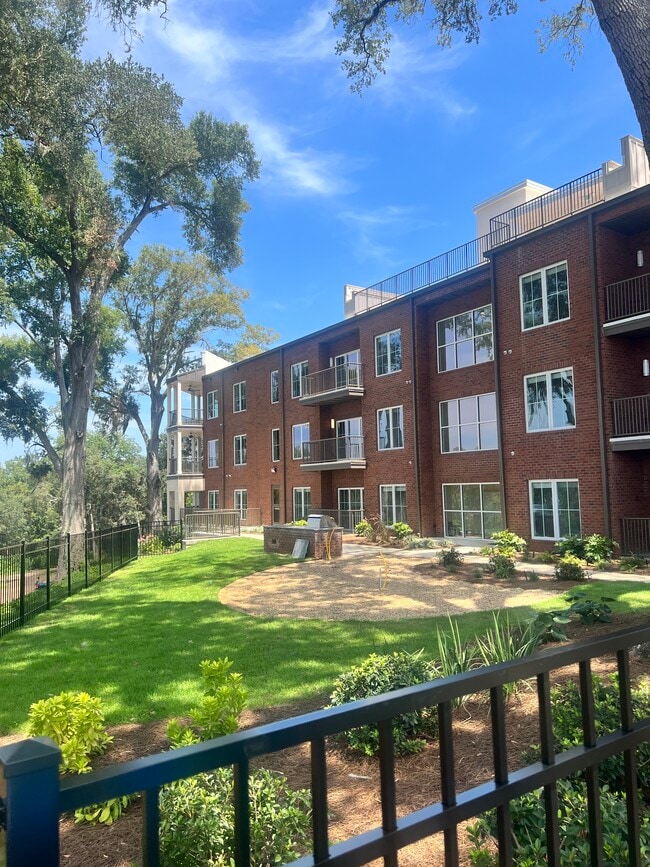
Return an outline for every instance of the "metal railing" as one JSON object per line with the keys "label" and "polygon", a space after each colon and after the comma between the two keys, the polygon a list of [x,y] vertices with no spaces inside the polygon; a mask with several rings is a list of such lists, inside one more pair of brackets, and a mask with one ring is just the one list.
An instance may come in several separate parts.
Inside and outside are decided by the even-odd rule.
{"label": "metal railing", "polygon": [[613,321],[618,319],[636,316],[643,314],[650,313],[650,274],[645,274],[631,278],[609,285],[605,287],[606,299],[606,321]]}
{"label": "metal railing", "polygon": [[643,395],[627,398],[612,400],[613,420],[613,435],[616,437],[650,435],[650,395]]}
{"label": "metal railing", "polygon": [[330,367],[303,377],[302,382],[302,397],[312,396],[325,393],[353,388],[362,388],[363,384],[362,377],[362,365],[358,363],[348,362],[342,365]]}
{"label": "metal railing", "polygon": [[[382,857],[387,867],[394,867],[401,848],[440,832],[444,834],[445,866],[459,865],[458,824],[495,808],[500,865],[513,864],[511,801],[526,793],[539,791],[545,808],[548,864],[561,863],[557,781],[579,773],[585,774],[588,809],[585,821],[593,865],[602,864],[603,833],[598,772],[598,764],[613,755],[623,754],[629,862],[632,867],[642,867],[639,834],[641,812],[635,750],[650,739],[650,717],[635,720],[632,705],[629,648],[650,641],[650,627],[617,633],[492,666],[240,732],[224,737],[84,774],[59,778],[60,751],[48,738],[37,738],[0,748],[0,786],[6,806],[6,867],[22,867],[27,864],[51,867],[59,866],[59,814],[136,792],[143,793],[143,866],[159,867],[159,794],[161,787],[183,778],[233,765],[235,850],[232,854],[236,867],[250,867],[250,824],[248,791],[251,759],[303,744],[310,745],[312,814],[312,853],[293,863],[300,867],[360,865]],[[379,769],[373,776],[381,809],[381,825],[344,841],[330,844],[326,738],[368,723],[379,727]],[[439,724],[439,757],[441,800],[398,819],[392,722],[398,715],[436,706]],[[492,780],[462,791],[456,789],[454,706],[461,698],[484,691],[490,694]],[[504,684],[533,678],[537,689],[541,760],[508,770],[508,716],[517,710],[506,703]],[[555,753],[549,673],[569,665],[577,665],[582,703],[583,744]],[[620,703],[620,728],[597,738],[591,660],[616,653]]]}
{"label": "metal railing", "polygon": [[[203,460],[199,460],[183,458],[180,465],[182,474],[203,474]],[[178,473],[179,463],[177,458],[169,458],[168,473],[170,475],[177,475]]]}
{"label": "metal railing", "polygon": [[622,555],[634,555],[642,557],[650,557],[650,518],[621,518],[620,549]]}
{"label": "metal railing", "polygon": [[212,510],[195,510],[185,515],[185,529],[187,538],[196,538],[204,535],[211,536],[241,535],[241,516],[239,510]]}
{"label": "metal railing", "polygon": [[364,436],[346,436],[312,441],[303,444],[301,461],[305,464],[354,460],[362,460],[364,456]]}
{"label": "metal railing", "polygon": [[[193,412],[181,410],[180,420],[180,424],[185,425],[201,425],[203,418],[202,412]],[[177,424],[178,412],[175,410],[170,410],[168,414],[168,422],[169,426],[174,426]]]}
{"label": "metal railing", "polygon": [[604,201],[603,169],[598,169],[500,214],[490,219],[490,230],[491,246],[495,247],[582,211]]}
{"label": "metal railing", "polygon": [[361,509],[352,509],[348,510],[332,509],[315,506],[311,506],[309,512],[311,513],[325,515],[332,517],[336,522],[338,526],[348,530],[353,531],[356,525],[364,519],[364,511]]}

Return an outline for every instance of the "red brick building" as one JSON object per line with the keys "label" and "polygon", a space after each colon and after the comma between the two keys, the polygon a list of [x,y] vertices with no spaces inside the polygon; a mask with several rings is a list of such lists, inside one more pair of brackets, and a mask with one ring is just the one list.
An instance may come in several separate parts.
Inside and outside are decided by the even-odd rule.
{"label": "red brick building", "polygon": [[[478,239],[372,287],[345,287],[345,320],[243,362],[181,376],[170,383],[170,486],[169,518],[178,517],[183,504],[180,454],[192,456],[193,488],[199,508],[239,509],[254,524],[292,521],[314,511],[329,511],[350,528],[364,515],[381,515],[386,522],[407,521],[420,535],[485,538],[505,525],[539,547],[569,534],[598,532],[624,540],[627,547],[650,552],[650,339],[650,175],[641,142],[623,138],[623,159],[554,190],[527,181],[477,207]],[[195,414],[205,407],[201,425],[191,434],[176,410],[194,387]]]}

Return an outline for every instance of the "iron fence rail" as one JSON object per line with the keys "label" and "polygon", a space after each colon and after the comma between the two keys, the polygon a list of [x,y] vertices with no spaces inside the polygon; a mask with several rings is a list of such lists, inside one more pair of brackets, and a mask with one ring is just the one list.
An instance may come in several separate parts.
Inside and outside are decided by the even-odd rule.
{"label": "iron fence rail", "polygon": [[606,321],[612,321],[624,318],[650,313],[650,274],[644,274],[605,286],[606,300]]}
{"label": "iron fence rail", "polygon": [[650,557],[650,518],[623,518],[621,521],[621,553],[634,555],[642,557]]}
{"label": "iron fence rail", "polygon": [[[625,760],[625,789],[630,867],[642,867],[639,836],[641,822],[635,748],[650,740],[650,717],[635,721],[631,704],[630,646],[650,641],[650,627],[620,632],[405,689],[237,733],[230,736],[110,767],[79,777],[58,779],[59,749],[45,737],[0,748],[0,781],[6,806],[7,867],[33,863],[45,867],[59,867],[58,814],[138,791],[144,795],[143,840],[143,867],[159,867],[158,798],[161,787],[182,778],[228,766],[234,766],[235,867],[250,867],[250,824],[248,801],[249,760],[305,743],[311,744],[312,852],[294,863],[300,867],[360,865],[381,857],[386,865],[396,865],[399,849],[440,831],[444,834],[446,866],[458,865],[458,824],[494,808],[497,812],[499,864],[513,865],[510,812],[512,799],[542,788],[546,814],[546,839],[549,865],[561,863],[556,781],[582,771],[586,773],[588,808],[587,828],[591,852],[590,865],[602,865],[602,822],[600,809],[597,765],[607,757],[623,753]],[[325,738],[368,723],[380,726],[379,793],[382,826],[330,846]],[[441,801],[398,819],[392,720],[404,713],[436,705],[439,713]],[[454,752],[453,705],[459,698],[485,691],[490,692],[493,780],[461,792],[457,791]],[[532,678],[536,682],[542,760],[508,771],[507,711],[503,684]],[[550,672],[568,665],[577,665],[582,702],[583,745],[556,754],[553,738],[550,695]],[[596,738],[591,660],[616,653],[619,681],[620,729]],[[35,800],[38,804],[40,834],[33,835]]]}
{"label": "iron fence rail", "polygon": [[650,435],[650,395],[641,395],[627,398],[612,400],[613,420],[613,433],[615,437]]}
{"label": "iron fence rail", "polygon": [[213,536],[241,535],[241,513],[237,510],[194,510],[185,516],[186,538],[196,538],[204,535]]}

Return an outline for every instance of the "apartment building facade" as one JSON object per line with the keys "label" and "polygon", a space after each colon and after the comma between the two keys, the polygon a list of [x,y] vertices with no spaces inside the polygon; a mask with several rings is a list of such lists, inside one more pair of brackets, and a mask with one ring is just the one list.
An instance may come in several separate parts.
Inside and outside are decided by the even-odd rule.
{"label": "apartment building facade", "polygon": [[[201,372],[202,473],[195,478],[199,507],[255,511],[254,523],[289,522],[316,510],[331,511],[349,529],[364,515],[380,515],[387,524],[405,520],[421,535],[481,539],[506,526],[541,548],[569,534],[600,532],[650,550],[650,338],[650,175],[642,144],[629,136],[622,140],[623,159],[555,190],[528,181],[476,207],[479,238],[374,286],[345,288],[345,320],[243,362]],[[175,429],[177,453],[188,453],[186,431]],[[184,396],[179,377],[169,384],[178,408]],[[178,494],[167,517],[179,517]]]}

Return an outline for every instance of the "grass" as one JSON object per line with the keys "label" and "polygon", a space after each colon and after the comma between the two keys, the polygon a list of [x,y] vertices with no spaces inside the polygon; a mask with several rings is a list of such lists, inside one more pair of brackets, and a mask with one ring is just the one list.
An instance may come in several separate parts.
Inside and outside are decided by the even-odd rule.
{"label": "grass", "polygon": [[[285,556],[264,553],[259,540],[240,538],[203,543],[178,554],[144,559],[122,569],[102,583],[60,604],[24,629],[0,638],[0,735],[24,729],[30,703],[63,690],[84,690],[105,700],[109,724],[147,721],[186,713],[200,699],[199,661],[227,655],[244,676],[251,708],[286,704],[328,693],[337,675],[373,651],[420,650],[433,654],[437,651],[436,628],[448,628],[448,617],[376,622],[299,620],[253,617],[221,605],[217,598],[220,589],[231,581],[287,561]],[[612,596],[618,601],[610,603],[615,613],[636,613],[650,609],[650,585],[632,581],[593,582],[584,587],[589,594]],[[493,619],[490,612],[471,612],[457,619],[463,641],[486,631]],[[563,606],[560,596],[534,606],[541,610]],[[510,609],[511,622],[530,613],[530,607]]]}

